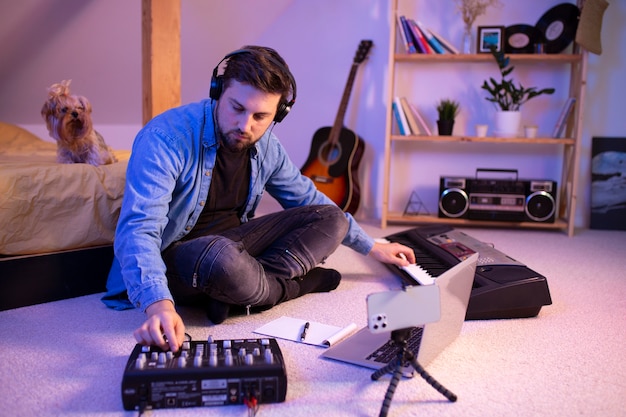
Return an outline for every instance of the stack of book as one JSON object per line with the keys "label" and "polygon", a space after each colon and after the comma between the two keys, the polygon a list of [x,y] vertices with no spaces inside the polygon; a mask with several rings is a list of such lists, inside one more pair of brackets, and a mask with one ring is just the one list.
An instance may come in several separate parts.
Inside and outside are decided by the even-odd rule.
{"label": "stack of book", "polygon": [[413,53],[432,54],[444,54],[446,53],[457,54],[460,52],[441,36],[433,31],[427,28],[420,22],[402,15],[398,16],[398,30],[406,53],[413,54]]}
{"label": "stack of book", "polygon": [[397,123],[399,133],[404,136],[417,135],[427,135],[431,137],[432,133],[425,120],[414,105],[408,102],[408,100],[404,97],[395,97],[392,104],[393,116]]}

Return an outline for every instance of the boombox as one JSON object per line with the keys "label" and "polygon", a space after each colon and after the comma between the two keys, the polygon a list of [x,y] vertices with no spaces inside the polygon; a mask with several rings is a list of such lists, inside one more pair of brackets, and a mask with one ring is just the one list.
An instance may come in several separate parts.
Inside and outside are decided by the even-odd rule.
{"label": "boombox", "polygon": [[524,221],[535,222],[554,223],[557,210],[557,186],[556,182],[549,180],[493,179],[481,178],[441,177],[438,216],[444,218],[460,218],[464,219],[506,221],[520,222]]}

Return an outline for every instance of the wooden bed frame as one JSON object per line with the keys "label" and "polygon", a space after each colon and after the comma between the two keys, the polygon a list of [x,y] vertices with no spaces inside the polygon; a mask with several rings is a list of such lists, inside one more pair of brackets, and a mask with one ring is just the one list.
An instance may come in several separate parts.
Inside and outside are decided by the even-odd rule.
{"label": "wooden bed frame", "polygon": [[[0,311],[10,309],[91,294],[105,291],[106,280],[113,258],[113,250],[112,245],[42,254],[21,256],[0,256]],[[142,115],[144,124],[161,112],[180,105],[180,0],[142,0]]]}
{"label": "wooden bed frame", "polygon": [[0,311],[26,306],[76,297],[105,291],[107,277],[113,258],[113,248],[109,245],[75,250],[71,250],[38,255],[0,257]]}

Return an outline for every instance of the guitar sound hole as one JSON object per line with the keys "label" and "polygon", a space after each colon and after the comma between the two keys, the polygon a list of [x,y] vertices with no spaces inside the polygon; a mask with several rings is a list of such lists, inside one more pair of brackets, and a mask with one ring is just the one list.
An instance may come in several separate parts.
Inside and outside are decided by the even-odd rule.
{"label": "guitar sound hole", "polygon": [[329,166],[334,164],[340,159],[341,153],[341,147],[340,143],[332,144],[329,142],[325,142],[320,148],[318,154],[318,158],[324,165]]}

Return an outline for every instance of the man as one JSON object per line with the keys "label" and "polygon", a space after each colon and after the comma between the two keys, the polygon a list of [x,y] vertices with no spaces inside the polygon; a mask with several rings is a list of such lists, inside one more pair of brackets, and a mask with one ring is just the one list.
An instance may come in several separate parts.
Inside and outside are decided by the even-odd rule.
{"label": "man", "polygon": [[[202,305],[206,310],[209,319],[216,324],[227,318],[232,308],[265,309],[308,293],[331,291],[337,287],[341,278],[337,271],[317,267],[342,243],[363,254],[368,254],[380,261],[402,265],[415,262],[413,251],[403,245],[375,243],[357,224],[351,215],[344,213],[314,186],[290,160],[271,128],[288,114],[295,102],[296,84],[284,60],[271,47],[248,46],[229,54],[214,68],[209,99],[170,110],[152,119],[136,136],[128,166],[125,192],[114,243],[115,259],[109,275],[104,303],[115,309],[136,307],[145,311],[148,319],[133,333],[139,343],[177,350],[184,340],[184,324],[173,303]],[[286,209],[254,219],[254,213],[265,190]],[[223,60],[226,66],[222,75],[216,75]]]}

